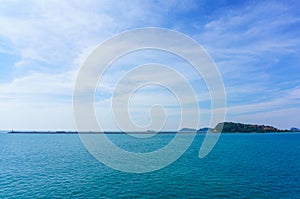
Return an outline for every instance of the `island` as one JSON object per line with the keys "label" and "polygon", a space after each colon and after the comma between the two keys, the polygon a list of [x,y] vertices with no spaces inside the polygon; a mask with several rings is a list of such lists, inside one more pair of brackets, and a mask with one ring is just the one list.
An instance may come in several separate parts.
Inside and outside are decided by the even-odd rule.
{"label": "island", "polygon": [[261,133],[280,132],[291,132],[288,130],[283,130],[276,128],[272,126],[266,125],[248,124],[239,123],[231,122],[222,122],[218,124],[210,131],[213,132],[232,133]]}
{"label": "island", "polygon": [[193,128],[183,128],[178,131],[180,132],[197,132],[197,130]]}
{"label": "island", "polygon": [[292,127],[290,130],[290,131],[295,132],[300,132],[300,128]]}

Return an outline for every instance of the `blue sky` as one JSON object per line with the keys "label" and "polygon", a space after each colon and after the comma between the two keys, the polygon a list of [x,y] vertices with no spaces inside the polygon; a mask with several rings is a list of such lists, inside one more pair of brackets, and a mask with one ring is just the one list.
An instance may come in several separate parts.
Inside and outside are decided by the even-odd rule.
{"label": "blue sky", "polygon": [[[206,49],[218,67],[222,75],[227,95],[227,121],[232,121],[273,125],[280,128],[300,127],[300,53],[300,1],[229,1],[223,0],[209,1],[205,0],[191,1],[123,1],[116,3],[109,1],[59,1],[20,1],[0,0],[0,129],[51,130],[71,130],[75,128],[72,107],[72,96],[75,79],[81,64],[94,47],[117,33],[135,28],[150,27],[159,27],[172,29],[184,33],[195,40]],[[106,108],[109,104],[107,100],[111,97],[114,80],[127,70],[127,65],[141,64],[155,58],[157,61],[173,65],[180,71],[182,63],[174,57],[155,52],[145,52],[140,54],[130,55],[117,63],[118,67],[113,67],[107,73],[102,86],[99,87],[97,97],[98,119],[104,121],[106,129],[111,130],[115,129],[110,113]],[[205,121],[205,111],[210,109],[205,88],[201,81],[193,80],[193,70],[187,70],[185,75],[190,76],[192,87],[201,87],[199,95],[199,106],[203,109]],[[142,104],[151,103],[145,100],[153,88],[149,88],[149,92],[139,92],[135,99]],[[170,117],[167,129],[175,129],[178,118]],[[147,120],[135,109],[133,116],[142,124]],[[168,94],[160,88],[155,93],[161,100]],[[202,122],[200,126],[205,126],[207,122]]]}

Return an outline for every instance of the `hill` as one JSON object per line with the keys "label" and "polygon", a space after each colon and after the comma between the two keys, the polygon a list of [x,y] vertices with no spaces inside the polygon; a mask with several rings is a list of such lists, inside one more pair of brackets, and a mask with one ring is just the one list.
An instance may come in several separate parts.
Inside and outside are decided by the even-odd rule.
{"label": "hill", "polygon": [[211,131],[216,132],[224,132],[233,133],[238,132],[249,133],[254,132],[258,133],[275,132],[286,132],[283,130],[281,130],[272,126],[261,125],[253,124],[248,124],[229,122],[224,122],[217,124],[215,128]]}

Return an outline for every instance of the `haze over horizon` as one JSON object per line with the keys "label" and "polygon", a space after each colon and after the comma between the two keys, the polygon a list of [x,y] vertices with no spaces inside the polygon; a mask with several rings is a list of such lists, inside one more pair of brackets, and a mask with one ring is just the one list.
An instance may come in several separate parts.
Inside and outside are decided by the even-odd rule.
{"label": "haze over horizon", "polygon": [[[270,125],[282,129],[288,129],[292,127],[300,127],[300,53],[300,20],[299,1],[291,1],[287,3],[280,1],[235,1],[229,2],[221,0],[213,1],[124,1],[117,4],[110,1],[76,1],[71,3],[59,1],[16,1],[2,0],[0,6],[0,129],[15,130],[75,130],[72,100],[74,84],[81,65],[90,52],[100,43],[121,32],[144,27],[158,27],[172,29],[187,35],[204,47],[219,69],[223,79],[227,97],[227,114],[226,121]],[[95,96],[96,102],[95,106],[98,119],[102,121],[106,130],[117,130],[110,109],[110,102],[117,80],[133,67],[146,63],[159,63],[172,66],[186,77],[196,91],[201,115],[201,123],[197,126],[185,126],[189,128],[207,127],[211,105],[208,92],[204,82],[185,61],[169,53],[150,50],[128,54],[115,62],[105,74]],[[129,104],[132,112],[132,119],[142,126],[149,124],[148,108],[155,104],[166,104],[167,120],[165,130],[176,129],[180,114],[176,98],[165,89],[149,86],[136,92]],[[136,75],[135,81],[153,75],[159,75],[163,78],[168,78],[165,74],[154,71]],[[184,105],[188,106],[188,99]],[[173,84],[179,84],[174,80]]]}

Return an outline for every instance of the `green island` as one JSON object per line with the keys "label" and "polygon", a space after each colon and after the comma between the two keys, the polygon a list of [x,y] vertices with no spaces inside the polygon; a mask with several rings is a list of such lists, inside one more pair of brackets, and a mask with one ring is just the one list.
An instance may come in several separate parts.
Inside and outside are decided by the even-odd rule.
{"label": "green island", "polygon": [[289,130],[284,130],[276,128],[272,126],[266,125],[248,124],[239,123],[231,122],[222,122],[218,124],[217,123],[216,127],[210,130],[212,132],[234,133],[260,133],[279,132],[296,132],[300,130],[296,128],[292,128]]}

